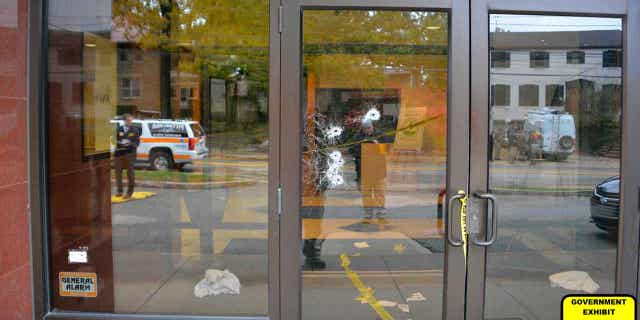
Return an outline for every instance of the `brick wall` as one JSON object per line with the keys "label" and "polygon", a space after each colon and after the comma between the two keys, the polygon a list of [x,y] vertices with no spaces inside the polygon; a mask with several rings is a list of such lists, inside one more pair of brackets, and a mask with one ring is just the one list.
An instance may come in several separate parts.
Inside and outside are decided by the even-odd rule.
{"label": "brick wall", "polygon": [[0,208],[0,320],[12,320],[31,319],[31,295],[29,249],[29,218],[27,188],[27,97],[27,71],[26,67],[27,55],[27,0],[2,0],[0,4]]}

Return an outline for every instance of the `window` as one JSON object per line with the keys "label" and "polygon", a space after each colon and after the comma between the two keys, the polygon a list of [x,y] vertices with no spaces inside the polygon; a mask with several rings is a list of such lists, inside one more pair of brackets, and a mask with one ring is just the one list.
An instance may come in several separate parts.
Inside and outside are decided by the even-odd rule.
{"label": "window", "polygon": [[622,51],[618,50],[607,50],[603,52],[603,67],[605,68],[618,67],[622,67]]}
{"label": "window", "polygon": [[191,122],[190,127],[192,130],[195,137],[201,137],[205,135],[205,131],[203,129],[200,124],[196,123],[192,123]]}
{"label": "window", "polygon": [[[562,285],[570,273],[557,273],[563,269],[570,269],[577,265],[597,294],[613,293],[616,287],[617,238],[619,229],[617,216],[612,220],[610,212],[618,208],[620,200],[621,150],[620,110],[622,93],[613,86],[622,84],[623,68],[603,68],[600,59],[603,51],[623,49],[623,19],[619,17],[594,17],[499,12],[489,14],[490,37],[485,56],[494,48],[511,51],[514,59],[510,70],[489,69],[489,84],[512,84],[512,90],[518,90],[519,98],[513,93],[515,108],[489,108],[488,142],[481,146],[489,161],[485,171],[488,190],[508,190],[508,196],[500,197],[501,214],[500,231],[515,236],[502,241],[502,245],[488,246],[486,256],[486,305],[495,307],[484,308],[484,315],[477,315],[477,319],[557,319],[558,296],[573,292],[572,288]],[[548,251],[552,246],[563,253],[551,258],[553,264],[540,256],[549,258]],[[533,270],[544,277],[527,277],[526,284],[515,285]],[[516,239],[522,240],[527,253],[516,247]],[[534,219],[544,220],[539,226],[532,223]],[[540,69],[528,68],[529,53],[532,66]],[[568,197],[553,196],[558,195],[571,193]],[[544,6],[552,1],[539,1]],[[583,188],[597,192],[581,192]],[[530,239],[541,242],[534,245]],[[521,257],[530,257],[523,263]]]}
{"label": "window", "polygon": [[[47,91],[47,147],[48,179],[52,182],[47,191],[50,276],[50,306],[57,311],[149,315],[164,315],[168,319],[182,318],[175,314],[190,316],[261,317],[268,315],[269,283],[270,246],[269,225],[272,212],[268,208],[270,175],[269,143],[269,97],[269,1],[216,1],[216,5],[186,6],[180,1],[48,0],[46,21]],[[239,154],[256,160],[251,167],[221,171],[208,164],[222,159],[224,155]],[[225,89],[228,76],[236,72],[245,78],[252,96],[227,98]],[[224,107],[219,113],[210,102],[210,79],[222,79]],[[115,130],[124,112],[134,116],[134,126],[142,125],[141,137],[136,137],[136,130]],[[70,252],[86,253],[85,258],[69,259]]]}
{"label": "window", "polygon": [[509,68],[510,66],[510,56],[511,58],[510,52],[506,51],[495,51],[491,52],[491,67],[494,68]]}
{"label": "window", "polygon": [[511,93],[509,85],[498,84],[496,85],[492,85],[491,90],[491,106],[510,106],[510,93]]}
{"label": "window", "polygon": [[[302,106],[299,119],[305,124],[299,132],[301,152],[294,155],[301,164],[300,192],[296,201],[302,203],[298,228],[305,230],[297,236],[302,248],[300,260],[305,275],[296,274],[301,284],[296,291],[302,298],[299,319],[407,319],[410,315],[380,308],[377,315],[353,300],[358,293],[343,272],[351,273],[348,268],[352,244],[331,235],[357,232],[354,237],[374,254],[361,250],[362,258],[353,258],[352,268],[378,275],[379,280],[363,279],[367,286],[387,297],[401,297],[406,289],[401,286],[389,287],[387,282],[393,282],[394,270],[414,270],[408,249],[417,247],[400,239],[413,238],[400,224],[421,225],[420,219],[405,220],[404,210],[424,211],[424,204],[437,202],[437,192],[425,191],[419,172],[391,169],[395,165],[384,156],[393,148],[407,150],[394,153],[395,161],[411,161],[413,150],[430,157],[438,155],[443,161],[427,162],[434,175],[446,177],[447,133],[449,127],[445,118],[440,117],[424,126],[424,132],[437,128],[438,133],[422,140],[424,134],[413,129],[417,114],[423,114],[423,105],[438,105],[445,114],[448,89],[449,16],[447,12],[343,9],[331,10],[302,10],[302,77],[300,100]],[[428,308],[414,311],[415,319],[437,318],[443,308],[442,301],[436,294],[430,294]],[[374,233],[382,228],[368,226],[384,220],[387,209],[395,214],[386,215],[394,223],[392,240],[383,245]],[[428,291],[435,293],[442,287],[430,279],[440,278],[443,270],[437,258],[428,255],[430,275]],[[420,202],[396,202],[391,195],[398,186],[403,188],[403,197],[422,200]],[[230,100],[251,98],[253,93],[237,87]],[[347,205],[343,200],[344,189],[353,190],[354,201]],[[342,226],[329,231],[326,225],[334,225],[338,216],[347,218]],[[322,274],[341,272],[340,280],[331,281]],[[421,47],[434,48],[442,48],[439,54],[425,53]],[[421,227],[417,238],[424,238],[424,234],[438,231],[432,227],[425,233]],[[434,248],[430,243],[417,250],[427,252]],[[397,257],[385,260],[384,250]],[[363,143],[375,139],[379,144]],[[388,246],[399,248],[394,254]]]}
{"label": "window", "polygon": [[602,88],[600,96],[600,103],[599,112],[602,114],[617,114],[621,111],[622,107],[621,96],[622,98],[622,86],[619,84],[604,84]]}
{"label": "window", "polygon": [[533,51],[531,52],[530,53],[530,67],[533,68],[549,68],[549,53],[544,51]]}
{"label": "window", "polygon": [[546,98],[545,105],[548,106],[559,107],[564,106],[564,85],[552,84],[546,86],[545,90]]}
{"label": "window", "polygon": [[137,48],[132,48],[126,47],[124,48],[119,48],[118,51],[118,59],[119,63],[124,64],[130,64],[135,61],[137,63],[143,62],[144,58],[144,53],[141,49]]}
{"label": "window", "polygon": [[67,66],[76,64],[75,58],[76,59],[79,55],[80,57],[80,49],[72,47],[68,48],[58,48],[56,51],[57,61],[57,65],[62,66]]}
{"label": "window", "polygon": [[140,79],[122,78],[120,81],[120,98],[127,99],[136,98],[140,96]]}
{"label": "window", "polygon": [[137,62],[143,62],[144,58],[144,56],[143,52],[139,49],[135,49],[134,58],[136,63]]}
{"label": "window", "polygon": [[535,107],[539,106],[539,86],[532,84],[527,84],[519,86],[519,106],[530,107]]}
{"label": "window", "polygon": [[193,88],[180,88],[180,100],[181,102],[185,102],[193,98]]}
{"label": "window", "polygon": [[585,64],[585,52],[583,51],[568,51],[566,55],[566,63],[569,64]]}
{"label": "window", "polygon": [[193,88],[180,88],[180,115],[179,113],[180,118],[193,118],[194,92]]}
{"label": "window", "polygon": [[[134,122],[130,125],[133,127],[138,129],[140,133],[141,131],[142,133],[142,123],[136,122]],[[119,123],[116,125],[119,127],[123,126],[123,124]]]}
{"label": "window", "polygon": [[132,62],[132,58],[131,49],[127,48],[121,48],[119,49],[118,50],[118,61],[121,63],[130,63]]}

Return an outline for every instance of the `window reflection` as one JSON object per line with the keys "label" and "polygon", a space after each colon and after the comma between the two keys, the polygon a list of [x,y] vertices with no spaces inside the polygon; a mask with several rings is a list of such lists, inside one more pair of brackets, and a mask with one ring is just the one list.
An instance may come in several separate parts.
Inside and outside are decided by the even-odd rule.
{"label": "window reflection", "polygon": [[[304,10],[303,15],[302,42],[303,63],[301,111],[303,115],[301,200],[302,242],[302,318],[307,319],[429,319],[442,317],[442,302],[444,255],[442,215],[446,173],[447,115],[448,17],[446,13],[424,11]],[[377,301],[385,299],[387,305],[376,309]],[[374,300],[366,298],[369,287]]]}
{"label": "window reflection", "polygon": [[[616,243],[620,199],[619,186],[622,64],[622,20],[615,18],[494,14],[490,18],[491,36],[490,47],[492,51],[510,52],[511,66],[507,68],[491,68],[490,76],[492,101],[490,108],[490,152],[489,189],[500,199],[499,240],[488,249],[485,318],[559,319],[560,300],[568,293],[613,293],[615,285]],[[517,93],[517,98],[503,104],[504,89],[497,89],[504,85]]]}
{"label": "window reflection", "polygon": [[[71,0],[49,0],[48,90],[49,202],[51,220],[52,304],[59,310],[131,313],[256,316],[267,314],[267,217],[268,85],[268,0],[218,1],[215,6],[209,1]],[[68,297],[58,283],[60,272],[83,272],[97,276],[97,297]],[[88,262],[69,261],[69,250],[88,253]]]}

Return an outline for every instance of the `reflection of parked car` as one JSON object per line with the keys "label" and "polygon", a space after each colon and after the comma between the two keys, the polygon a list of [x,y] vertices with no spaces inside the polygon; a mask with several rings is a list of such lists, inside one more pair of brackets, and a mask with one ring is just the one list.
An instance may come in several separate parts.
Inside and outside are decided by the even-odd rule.
{"label": "reflection of parked car", "polygon": [[539,108],[528,112],[525,128],[526,132],[540,137],[539,141],[531,141],[531,152],[536,153],[540,153],[546,158],[554,160],[564,160],[575,151],[576,131],[574,119],[572,115],[564,112],[561,112],[546,108]]}
{"label": "reflection of parked car", "polygon": [[617,231],[619,217],[620,199],[620,179],[617,177],[611,177],[596,185],[591,198],[591,220],[597,227],[610,233],[615,234]]}
{"label": "reflection of parked car", "polygon": [[[141,162],[148,163],[153,170],[166,170],[172,168],[182,169],[186,164],[191,163],[195,160],[204,159],[208,154],[208,149],[206,146],[206,135],[198,122],[185,120],[166,120],[150,119],[146,120],[134,119],[132,125],[138,127],[141,133],[140,138],[140,144],[137,150],[137,160]],[[123,125],[124,120],[112,120],[111,123],[115,125]]]}

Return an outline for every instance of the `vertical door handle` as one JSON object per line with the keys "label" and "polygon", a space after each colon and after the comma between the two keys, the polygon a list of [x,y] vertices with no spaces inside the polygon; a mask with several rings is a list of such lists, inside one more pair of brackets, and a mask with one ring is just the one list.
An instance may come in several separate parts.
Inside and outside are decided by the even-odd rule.
{"label": "vertical door handle", "polygon": [[452,223],[453,219],[453,205],[456,200],[462,199],[466,197],[466,193],[461,192],[454,195],[449,199],[448,204],[446,211],[447,211],[445,215],[447,230],[446,229],[447,236],[447,240],[449,244],[455,247],[459,247],[463,245],[463,241],[454,238],[453,235]]}
{"label": "vertical door handle", "polygon": [[[474,197],[481,199],[486,200],[491,203],[491,209],[492,229],[490,237],[488,240],[481,240],[477,238],[477,233],[471,237],[471,242],[478,246],[490,246],[496,241],[498,232],[498,215],[497,200],[495,196],[491,194],[487,193],[474,193]],[[487,222],[490,214],[487,214]],[[485,229],[488,230],[488,228]]]}

